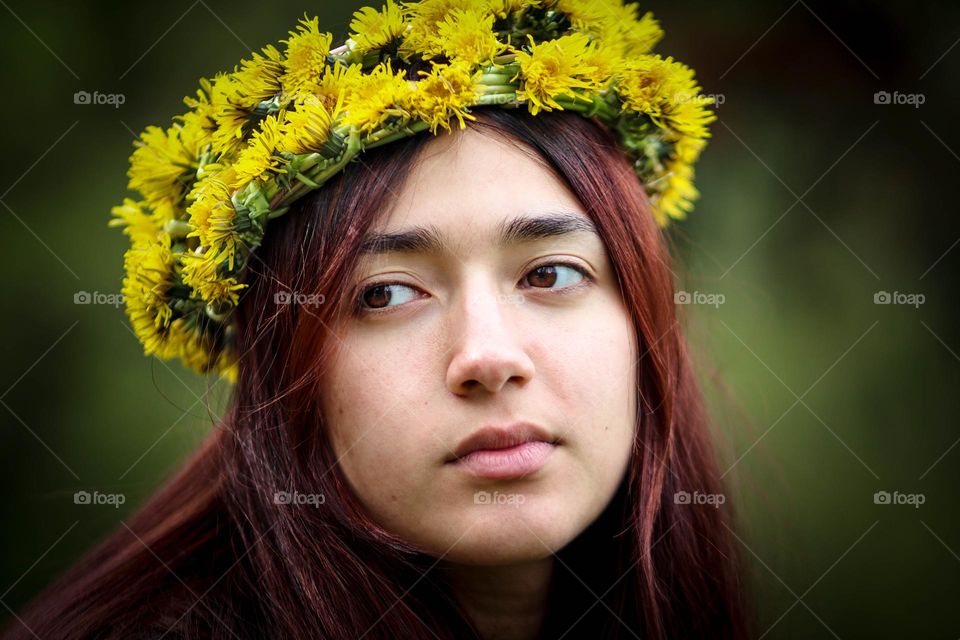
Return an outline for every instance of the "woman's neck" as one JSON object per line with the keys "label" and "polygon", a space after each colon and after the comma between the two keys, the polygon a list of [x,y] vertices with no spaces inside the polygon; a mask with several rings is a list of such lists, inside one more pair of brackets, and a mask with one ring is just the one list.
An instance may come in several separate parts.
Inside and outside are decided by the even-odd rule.
{"label": "woman's neck", "polygon": [[544,620],[555,561],[553,555],[543,559],[509,566],[485,566],[465,565],[443,562],[442,566],[456,597],[469,614],[484,640],[530,640],[537,637]]}

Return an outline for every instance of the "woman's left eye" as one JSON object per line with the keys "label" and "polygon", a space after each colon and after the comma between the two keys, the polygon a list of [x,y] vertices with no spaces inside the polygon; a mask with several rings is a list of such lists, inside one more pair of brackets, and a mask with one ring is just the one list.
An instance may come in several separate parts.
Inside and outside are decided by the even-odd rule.
{"label": "woman's left eye", "polygon": [[[525,276],[524,280],[530,282],[534,288],[553,288],[558,281],[564,284],[558,288],[563,289],[577,285],[581,281],[589,278],[587,271],[581,267],[570,263],[560,263],[556,264],[547,264],[536,267]],[[575,280],[571,283],[571,278]]]}

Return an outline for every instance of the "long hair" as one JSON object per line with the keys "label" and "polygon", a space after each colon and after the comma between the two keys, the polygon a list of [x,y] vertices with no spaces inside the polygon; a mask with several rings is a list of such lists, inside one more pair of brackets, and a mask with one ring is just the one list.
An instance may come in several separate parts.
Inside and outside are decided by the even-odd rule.
{"label": "long hair", "polygon": [[[237,310],[239,376],[226,411],[200,449],[138,512],[36,599],[10,627],[5,638],[263,638],[470,638],[478,633],[430,557],[370,521],[338,468],[323,416],[319,385],[337,345],[337,329],[350,312],[350,283],[364,233],[377,222],[430,136],[422,134],[369,151],[271,225],[264,243],[256,252],[246,292]],[[742,567],[732,533],[734,522],[729,499],[722,507],[684,503],[682,494],[722,494],[707,414],[674,303],[669,244],[651,216],[648,200],[627,159],[601,124],[571,113],[553,112],[533,117],[522,110],[478,109],[473,127],[501,136],[543,163],[572,189],[601,233],[638,340],[636,435],[629,467],[616,494],[601,516],[558,554],[543,637],[748,638],[752,630]],[[274,500],[277,491],[324,495],[321,508],[291,508]],[[297,305],[300,293],[323,295],[323,305]],[[275,304],[283,294],[294,304]]]}

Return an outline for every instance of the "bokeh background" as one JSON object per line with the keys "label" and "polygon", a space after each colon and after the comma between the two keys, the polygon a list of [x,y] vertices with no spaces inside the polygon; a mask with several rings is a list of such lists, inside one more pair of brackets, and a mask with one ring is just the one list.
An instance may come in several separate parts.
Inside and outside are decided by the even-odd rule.
{"label": "bokeh background", "polygon": [[[958,399],[960,336],[953,276],[960,261],[960,226],[953,197],[960,167],[960,131],[955,123],[960,63],[960,13],[954,5],[915,2],[659,2],[640,4],[659,18],[668,35],[657,49],[694,67],[706,93],[719,96],[714,136],[698,167],[699,205],[673,235],[690,332],[714,412],[730,497],[744,520],[738,535],[755,584],[761,632],[768,638],[957,638],[960,634],[960,535]],[[2,148],[0,156],[0,267],[4,276],[0,385],[0,514],[0,624],[135,509],[203,438],[226,398],[226,385],[205,383],[179,366],[145,358],[119,306],[76,303],[82,291],[103,301],[120,290],[125,237],[107,226],[110,207],[125,197],[127,160],[135,135],[149,124],[166,124],[201,77],[229,68],[252,50],[281,39],[305,11],[341,39],[357,2],[179,0],[161,3],[52,3],[0,0]],[[76,505],[75,491],[122,493],[122,505]],[[77,91],[123,95],[121,105],[75,103]]]}

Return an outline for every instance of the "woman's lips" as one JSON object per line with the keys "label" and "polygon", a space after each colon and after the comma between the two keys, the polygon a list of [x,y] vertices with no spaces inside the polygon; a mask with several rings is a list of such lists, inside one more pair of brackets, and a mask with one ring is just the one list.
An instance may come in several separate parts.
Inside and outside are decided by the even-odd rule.
{"label": "woman's lips", "polygon": [[541,440],[531,440],[508,448],[475,450],[450,463],[475,477],[490,479],[504,479],[515,478],[532,474],[544,466],[555,449],[555,445]]}

